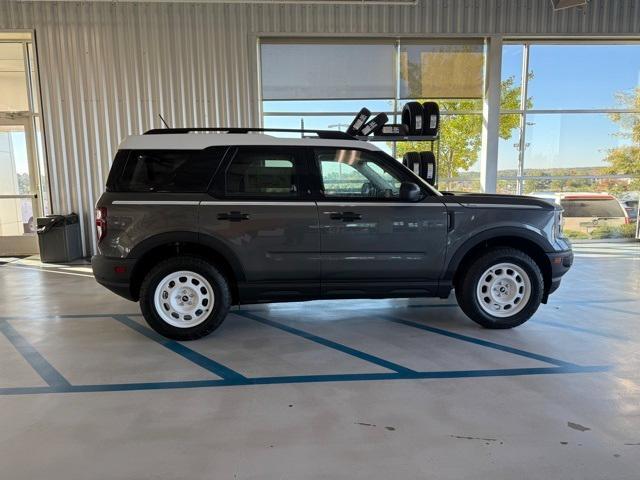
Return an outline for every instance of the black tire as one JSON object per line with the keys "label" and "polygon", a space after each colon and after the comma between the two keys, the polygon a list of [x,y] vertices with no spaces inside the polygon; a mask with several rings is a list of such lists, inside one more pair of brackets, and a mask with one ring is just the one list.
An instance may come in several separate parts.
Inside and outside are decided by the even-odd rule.
{"label": "black tire", "polygon": [[[227,280],[216,268],[206,261],[200,258],[191,256],[180,256],[167,259],[154,266],[146,275],[141,285],[139,302],[142,313],[149,326],[162,335],[175,340],[193,340],[206,336],[220,326],[227,314],[231,303],[231,296]],[[156,309],[154,299],[155,292],[160,282],[169,274],[183,270],[193,272],[205,278],[213,288],[214,302],[210,312],[202,322],[192,327],[183,328],[172,325],[163,319]]]}
{"label": "black tire", "polygon": [[367,121],[371,114],[371,112],[366,108],[362,108],[358,114],[357,114],[352,122],[348,128],[346,132],[348,135],[355,136],[360,134],[363,127]]}
{"label": "black tire", "polygon": [[[463,266],[466,271],[462,273],[456,285],[455,292],[460,307],[468,317],[485,328],[496,329],[502,329],[513,328],[526,322],[537,310],[543,298],[544,282],[540,269],[534,260],[522,251],[513,248],[503,247],[497,247],[489,250],[474,261]],[[476,293],[476,289],[485,271],[492,266],[501,263],[511,263],[521,268],[528,275],[531,286],[529,297],[524,306],[516,313],[508,317],[502,317],[491,315],[481,307]]]}
{"label": "black tire", "polygon": [[420,152],[421,166],[421,172],[420,176],[431,185],[434,186],[436,185],[437,175],[437,167],[435,155],[432,151],[424,151]]}
{"label": "black tire", "polygon": [[[402,161],[403,165],[404,165],[418,175],[420,171],[415,169],[420,167],[419,166],[421,159],[420,152],[408,152],[404,154]],[[418,167],[414,167],[417,163]]]}
{"label": "black tire", "polygon": [[405,104],[403,108],[401,117],[402,119],[402,124],[406,125],[408,133],[408,135],[422,135],[423,131],[423,106],[418,102],[413,101]]}
{"label": "black tire", "polygon": [[370,120],[361,128],[360,133],[361,135],[366,136],[379,130],[385,125],[388,120],[388,116],[384,113],[380,113],[374,117]]}
{"label": "black tire", "polygon": [[424,135],[431,136],[436,136],[438,133],[440,118],[439,105],[435,102],[425,102],[423,105],[423,126],[422,130]]}

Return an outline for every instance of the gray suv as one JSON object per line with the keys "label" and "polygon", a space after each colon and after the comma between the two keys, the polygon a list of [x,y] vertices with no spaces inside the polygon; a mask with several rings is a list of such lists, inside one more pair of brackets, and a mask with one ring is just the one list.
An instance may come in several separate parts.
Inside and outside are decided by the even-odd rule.
{"label": "gray suv", "polygon": [[339,132],[314,131],[315,138],[276,138],[259,129],[162,129],[127,138],[120,146],[108,178],[106,191],[97,203],[96,224],[99,251],[92,261],[96,281],[129,300],[138,301],[145,319],[157,332],[177,340],[197,339],[210,333],[222,323],[231,305],[321,299],[434,297],[447,298],[454,287],[460,308],[473,320],[486,328],[511,328],[526,322],[557,287],[574,260],[569,241],[562,235],[562,209],[544,200],[518,196],[442,193],[374,145]]}

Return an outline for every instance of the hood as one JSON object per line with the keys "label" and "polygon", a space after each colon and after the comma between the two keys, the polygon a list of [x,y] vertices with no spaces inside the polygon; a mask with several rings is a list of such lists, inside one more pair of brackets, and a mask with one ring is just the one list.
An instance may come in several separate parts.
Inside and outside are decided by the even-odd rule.
{"label": "hood", "polygon": [[535,197],[516,195],[492,194],[480,193],[454,192],[442,192],[444,203],[454,202],[470,208],[499,208],[502,206],[507,209],[509,206],[527,208],[537,208],[547,210],[561,210],[561,207],[555,204],[551,201]]}

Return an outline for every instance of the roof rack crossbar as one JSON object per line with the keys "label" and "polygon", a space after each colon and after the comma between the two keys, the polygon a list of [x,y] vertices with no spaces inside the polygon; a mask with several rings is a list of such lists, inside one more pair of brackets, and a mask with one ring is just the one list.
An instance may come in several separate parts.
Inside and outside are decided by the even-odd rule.
{"label": "roof rack crossbar", "polygon": [[356,138],[344,132],[329,130],[320,130],[272,128],[265,128],[225,127],[209,128],[198,127],[196,128],[168,128],[152,129],[145,132],[144,135],[165,134],[183,134],[195,132],[216,132],[236,134],[245,134],[253,132],[282,132],[299,133],[303,135],[307,133],[314,134],[319,138],[326,139],[357,140]]}

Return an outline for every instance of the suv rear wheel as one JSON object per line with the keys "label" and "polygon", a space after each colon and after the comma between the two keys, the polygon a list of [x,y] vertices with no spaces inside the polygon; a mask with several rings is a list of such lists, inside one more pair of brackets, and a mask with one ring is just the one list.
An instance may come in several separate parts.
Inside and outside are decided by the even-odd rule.
{"label": "suv rear wheel", "polygon": [[142,283],[140,293],[140,304],[143,315],[148,324],[157,332],[167,337],[178,340],[191,340],[206,336],[220,326],[227,314],[230,304],[230,294],[227,281],[217,269],[201,258],[187,256],[168,258],[149,270]]}
{"label": "suv rear wheel", "polygon": [[459,304],[465,314],[477,323],[487,328],[497,329],[512,328],[526,322],[537,310],[543,297],[544,283],[540,269],[534,260],[523,252],[512,248],[496,248],[490,250],[471,263],[456,285],[456,295]]}

